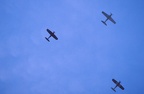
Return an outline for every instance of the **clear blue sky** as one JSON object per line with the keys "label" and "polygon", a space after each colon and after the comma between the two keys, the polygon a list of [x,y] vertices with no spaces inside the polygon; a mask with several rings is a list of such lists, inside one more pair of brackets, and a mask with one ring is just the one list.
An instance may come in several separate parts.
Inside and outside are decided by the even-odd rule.
{"label": "clear blue sky", "polygon": [[[110,88],[115,86],[111,79],[114,78],[122,83],[125,88],[124,92],[118,88],[116,94],[144,94],[143,88],[144,86],[144,37],[144,17],[144,0],[0,0],[0,19],[1,17],[0,26],[0,94],[115,94]],[[101,20],[105,20],[105,17],[101,14],[102,10],[109,14],[112,13],[113,17],[117,24],[114,24],[109,21],[107,22],[108,27],[101,23]],[[47,28],[56,32],[56,36],[60,39],[56,41],[51,37],[51,42],[47,42],[44,37],[49,35],[46,31]]]}

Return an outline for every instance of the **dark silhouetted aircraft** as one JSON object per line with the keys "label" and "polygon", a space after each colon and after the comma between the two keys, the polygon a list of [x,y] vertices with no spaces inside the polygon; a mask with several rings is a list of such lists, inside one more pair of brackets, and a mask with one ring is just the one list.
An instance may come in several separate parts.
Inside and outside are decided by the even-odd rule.
{"label": "dark silhouetted aircraft", "polygon": [[48,29],[47,28],[47,32],[51,35],[49,37],[45,37],[45,39],[49,42],[50,42],[49,38],[52,37],[57,40],[58,40],[58,39],[54,33],[56,32],[53,32]]}
{"label": "dark silhouetted aircraft", "polygon": [[117,86],[123,90],[124,90],[124,87],[120,84],[121,82],[120,81],[118,82],[114,79],[111,80],[117,85],[113,88],[111,88],[112,90],[116,92],[115,88],[117,87]]}
{"label": "dark silhouetted aircraft", "polygon": [[111,14],[109,15],[103,11],[102,10],[102,14],[106,17],[106,20],[104,21],[100,21],[107,26],[106,21],[109,20],[115,24],[116,24],[116,23],[111,16],[113,15]]}

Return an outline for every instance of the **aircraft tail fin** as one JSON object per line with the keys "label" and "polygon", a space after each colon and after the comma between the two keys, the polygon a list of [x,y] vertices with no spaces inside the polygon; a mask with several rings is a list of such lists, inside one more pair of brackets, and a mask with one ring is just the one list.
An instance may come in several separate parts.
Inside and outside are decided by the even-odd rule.
{"label": "aircraft tail fin", "polygon": [[45,39],[49,42],[50,42],[48,38],[46,36]]}
{"label": "aircraft tail fin", "polygon": [[102,21],[101,21],[103,24],[107,26],[106,22]]}
{"label": "aircraft tail fin", "polygon": [[115,89],[111,87],[112,90],[116,92],[116,90]]}

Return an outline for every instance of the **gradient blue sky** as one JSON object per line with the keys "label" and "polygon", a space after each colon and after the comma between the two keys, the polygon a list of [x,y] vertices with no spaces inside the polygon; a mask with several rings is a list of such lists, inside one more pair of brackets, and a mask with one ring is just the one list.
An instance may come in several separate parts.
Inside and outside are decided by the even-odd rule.
{"label": "gradient blue sky", "polygon": [[[122,83],[125,88],[124,92],[117,87],[117,94],[144,94],[143,88],[144,84],[144,40],[144,17],[144,0],[0,0],[0,6],[1,17],[0,26],[0,70],[0,94],[115,94],[110,88],[115,86],[111,79],[114,78]],[[102,25],[101,20],[105,20],[105,17],[101,14],[102,10],[109,14],[112,13],[117,24],[115,25],[109,21],[107,22],[108,26]],[[48,28],[55,31],[59,40],[57,41],[51,38],[51,42],[49,43],[43,38],[49,34],[45,31]]]}

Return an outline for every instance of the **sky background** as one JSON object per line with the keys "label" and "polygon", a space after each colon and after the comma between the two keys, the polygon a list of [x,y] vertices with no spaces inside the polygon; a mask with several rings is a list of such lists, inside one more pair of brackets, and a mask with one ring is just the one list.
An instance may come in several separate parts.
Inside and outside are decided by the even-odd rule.
{"label": "sky background", "polygon": [[[116,94],[110,89],[116,85],[112,81],[113,78],[121,82],[125,89],[124,91],[123,91],[116,87],[117,94],[144,94],[144,72],[144,36],[144,17],[144,0],[0,0],[0,19],[1,17],[0,26],[0,94]],[[113,14],[113,19],[118,23],[114,24],[109,21],[107,21],[108,26],[106,26],[100,21],[106,19],[104,15],[100,12],[104,11],[109,14]],[[47,28],[55,32],[56,36],[60,39],[56,40],[50,37],[50,42],[47,42],[44,37],[48,37],[49,35],[46,31]]]}

